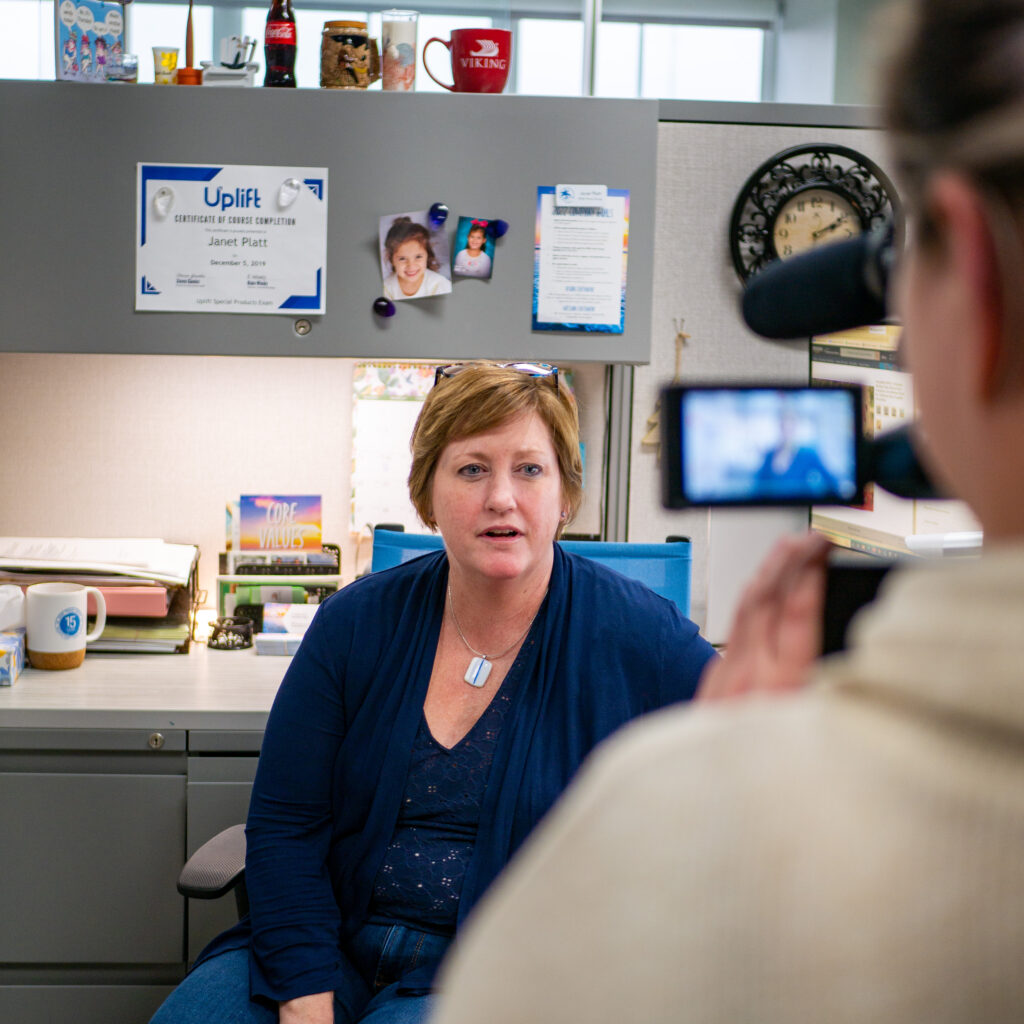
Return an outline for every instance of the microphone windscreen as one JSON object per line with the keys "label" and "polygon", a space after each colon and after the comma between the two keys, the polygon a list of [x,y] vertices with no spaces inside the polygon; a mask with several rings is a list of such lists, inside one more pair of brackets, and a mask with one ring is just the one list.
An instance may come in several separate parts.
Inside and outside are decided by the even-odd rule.
{"label": "microphone windscreen", "polygon": [[878,294],[868,286],[867,266],[876,255],[877,243],[868,232],[854,238],[813,249],[786,260],[773,262],[749,280],[743,295],[742,311],[745,322],[756,333],[771,339],[788,339],[828,333],[881,322],[886,316],[884,293]]}

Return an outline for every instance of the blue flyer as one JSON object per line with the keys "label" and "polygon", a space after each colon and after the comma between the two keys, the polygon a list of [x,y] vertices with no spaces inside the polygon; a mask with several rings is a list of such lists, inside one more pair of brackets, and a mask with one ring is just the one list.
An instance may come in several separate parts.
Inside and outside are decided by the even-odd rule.
{"label": "blue flyer", "polygon": [[629,228],[629,191],[597,185],[538,186],[535,238],[535,258],[532,330],[622,333],[624,329]]}

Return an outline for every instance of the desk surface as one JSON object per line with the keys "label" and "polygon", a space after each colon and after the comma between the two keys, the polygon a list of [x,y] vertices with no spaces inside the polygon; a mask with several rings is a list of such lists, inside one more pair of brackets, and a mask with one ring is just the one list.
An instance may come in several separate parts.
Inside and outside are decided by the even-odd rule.
{"label": "desk surface", "polygon": [[291,659],[286,656],[260,656],[252,649],[241,651],[209,651],[205,645],[193,644],[189,654],[152,654],[146,655],[88,654],[81,668],[64,671],[48,671],[26,668],[12,687],[0,687],[0,727],[67,728],[155,728],[263,730],[272,701]]}

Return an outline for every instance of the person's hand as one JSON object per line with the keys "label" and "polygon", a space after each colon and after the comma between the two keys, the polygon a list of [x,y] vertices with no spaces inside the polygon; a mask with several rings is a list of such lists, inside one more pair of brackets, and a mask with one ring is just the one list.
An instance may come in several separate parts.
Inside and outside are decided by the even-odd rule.
{"label": "person's hand", "polygon": [[325,992],[295,998],[279,1004],[279,1024],[334,1024],[333,992]]}
{"label": "person's hand", "polygon": [[750,692],[780,692],[798,689],[807,681],[812,664],[821,653],[826,559],[831,545],[819,534],[809,533],[803,536],[782,538],[775,546],[743,593],[735,614],[724,656],[713,661],[703,673],[696,700],[710,700],[728,698]]}

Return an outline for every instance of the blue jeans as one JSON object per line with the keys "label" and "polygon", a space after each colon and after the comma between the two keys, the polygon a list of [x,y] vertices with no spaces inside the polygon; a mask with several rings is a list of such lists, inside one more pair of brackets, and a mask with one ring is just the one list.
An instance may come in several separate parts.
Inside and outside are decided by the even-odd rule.
{"label": "blue jeans", "polygon": [[[394,924],[367,924],[352,938],[347,950],[350,959],[367,985],[361,993],[335,993],[335,1024],[422,1024],[431,1012],[433,997],[429,995],[403,995],[398,993],[399,979],[416,967],[439,963],[451,939]],[[154,1015],[150,1024],[278,1024],[278,1010],[249,999],[249,950],[245,948],[226,951],[203,962],[190,972]],[[347,1008],[360,1003],[364,1005],[355,1014]]]}

